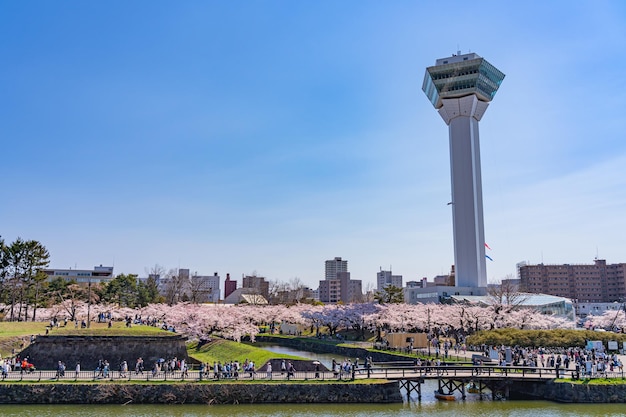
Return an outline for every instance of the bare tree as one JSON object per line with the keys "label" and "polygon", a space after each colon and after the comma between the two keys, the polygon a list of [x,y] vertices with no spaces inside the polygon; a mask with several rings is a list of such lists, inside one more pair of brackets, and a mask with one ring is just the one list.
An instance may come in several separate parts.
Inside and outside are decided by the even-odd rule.
{"label": "bare tree", "polygon": [[270,289],[269,293],[270,297],[269,301],[273,304],[293,304],[302,301],[305,297],[305,293],[306,287],[299,277],[294,277],[287,282],[275,280],[270,281]]}
{"label": "bare tree", "polygon": [[189,285],[190,301],[195,304],[208,301],[213,289],[208,285],[207,278],[198,275],[197,270],[190,278]]}
{"label": "bare tree", "polygon": [[166,275],[166,268],[161,265],[157,263],[155,263],[155,265],[149,268],[148,267],[144,268],[145,271],[148,276],[153,276],[157,278],[165,277]]}
{"label": "bare tree", "polygon": [[289,286],[290,296],[288,302],[292,302],[295,303],[300,301],[305,298],[305,291],[306,287],[299,277],[292,277],[289,282]]}
{"label": "bare tree", "polygon": [[185,286],[186,282],[179,272],[178,268],[172,268],[166,273],[164,281],[165,281],[165,288],[164,292],[165,298],[167,304],[172,305],[177,303],[183,298]]}
{"label": "bare tree", "polygon": [[[83,299],[87,299],[89,296],[86,289],[74,283],[71,283],[65,287],[64,291],[62,290],[57,291],[57,296],[62,301],[58,305],[60,310],[65,311],[69,317],[69,321],[73,321],[76,320],[76,313],[80,305],[84,303]],[[94,299],[95,292],[92,292],[92,302],[100,299],[96,295]]]}
{"label": "bare tree", "polygon": [[515,283],[511,275],[509,274],[502,280],[500,284],[492,285],[488,288],[488,294],[493,304],[501,305],[512,309],[524,303],[528,299],[528,295],[520,290],[519,285]]}
{"label": "bare tree", "polygon": [[503,316],[516,310],[528,300],[528,295],[520,291],[519,285],[514,282],[512,275],[508,274],[498,285],[492,285],[488,287],[488,293],[490,301],[490,305],[493,311],[491,327],[496,327],[496,323],[503,319]]}
{"label": "bare tree", "polygon": [[269,280],[269,288],[268,292],[269,294],[269,298],[268,302],[272,304],[281,304],[285,303],[284,296],[286,289],[286,283],[282,281],[276,280]]}
{"label": "bare tree", "polygon": [[365,303],[370,303],[375,301],[376,292],[377,292],[372,282],[367,282],[365,288],[365,289],[362,300]]}

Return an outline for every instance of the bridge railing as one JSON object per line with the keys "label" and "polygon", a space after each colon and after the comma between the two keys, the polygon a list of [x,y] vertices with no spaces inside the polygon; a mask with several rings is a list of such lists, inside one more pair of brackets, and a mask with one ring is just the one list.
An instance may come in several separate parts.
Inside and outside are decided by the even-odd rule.
{"label": "bridge railing", "polygon": [[558,374],[556,368],[489,365],[476,365],[464,366],[460,365],[428,366],[379,366],[359,370],[356,375],[357,378],[380,378],[391,379],[424,377],[433,378],[450,376],[455,377],[487,377],[538,378],[625,378],[624,371],[605,371],[588,374],[581,370],[577,371],[571,368],[559,368]]}
{"label": "bridge railing", "polygon": [[347,372],[342,370],[338,372],[326,371],[297,371],[292,373],[277,371],[270,373],[264,371],[252,372],[240,371],[236,374],[232,373],[222,373],[216,376],[213,372],[187,371],[132,372],[110,371],[106,372],[94,371],[66,371],[62,373],[52,370],[12,371],[0,376],[0,380],[5,381],[156,381],[194,381],[263,380],[321,380],[384,379],[395,379],[464,377],[500,378],[504,377],[537,379],[562,378],[626,378],[623,371],[610,371],[587,374],[582,370],[577,373],[575,369],[560,367],[558,377],[555,368],[503,366],[498,365],[468,366],[457,365],[435,366],[404,366],[384,366],[362,367]]}
{"label": "bridge railing", "polygon": [[185,372],[180,370],[167,372],[161,371],[157,372],[145,371],[138,373],[134,371],[130,372],[112,371],[105,372],[97,371],[66,371],[61,373],[54,370],[34,370],[30,371],[13,371],[0,375],[0,381],[30,381],[34,382],[49,381],[62,381],[66,382],[77,381],[171,381],[209,381],[254,380],[258,381],[281,380],[287,381],[294,380],[353,380],[352,372],[310,371],[282,372],[278,371],[269,373],[264,371],[252,372],[240,371],[236,373],[220,373],[216,376],[213,372],[202,372],[198,370]]}

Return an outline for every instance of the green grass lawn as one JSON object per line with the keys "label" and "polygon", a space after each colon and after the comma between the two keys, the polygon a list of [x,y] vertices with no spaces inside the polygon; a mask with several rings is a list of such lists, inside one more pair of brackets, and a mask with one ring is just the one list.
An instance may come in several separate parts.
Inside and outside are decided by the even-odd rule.
{"label": "green grass lawn", "polygon": [[70,324],[66,327],[59,327],[58,329],[54,329],[49,333],[50,335],[69,336],[149,336],[171,336],[175,334],[156,327],[141,325],[134,325],[131,327],[126,327],[125,322],[113,322],[112,328],[108,328],[108,323],[96,323],[92,322],[89,328],[75,328],[73,324]]}
{"label": "green grass lawn", "polygon": [[[127,328],[124,322],[113,322],[112,327],[108,329],[108,324],[92,322],[89,328],[75,327],[73,323],[69,323],[66,327],[61,325],[60,327],[51,329],[48,335],[70,336],[74,336],[78,335],[83,336],[165,336],[174,334],[156,327],[140,325],[135,325]],[[0,322],[0,338],[7,337],[29,337],[32,335],[45,335],[48,323],[40,322]]]}
{"label": "green grass lawn", "polygon": [[41,334],[45,334],[45,331],[47,323],[41,322],[0,322],[0,338],[9,337],[13,337],[17,336],[20,337]]}
{"label": "green grass lawn", "polygon": [[290,355],[275,353],[257,347],[247,343],[239,343],[232,341],[220,339],[216,339],[198,348],[198,342],[188,343],[187,350],[189,356],[201,362],[212,364],[217,361],[224,363],[236,360],[242,363],[247,359],[253,361],[259,367],[266,363],[269,359],[281,359],[306,360],[306,358]]}
{"label": "green grass lawn", "polygon": [[19,351],[29,344],[31,335],[45,334],[45,330],[46,324],[42,322],[0,322],[0,354],[3,357],[11,356],[13,351]]}
{"label": "green grass lawn", "polygon": [[580,379],[576,380],[570,379],[566,379],[564,378],[555,380],[556,383],[570,383],[580,385],[626,385],[626,379],[619,377],[621,378],[606,378]]}
{"label": "green grass lawn", "polygon": [[[168,332],[155,327],[134,325],[133,327],[127,328],[124,322],[114,322],[112,327],[108,328],[108,323],[96,323],[92,322],[90,328],[81,329],[80,326],[76,329],[72,323],[65,327],[55,328],[48,332],[50,335],[71,336],[77,335],[86,336],[172,336],[173,332]],[[0,356],[5,357],[10,356],[14,350],[19,351],[29,344],[31,335],[46,335],[46,330],[47,322],[0,322]]]}

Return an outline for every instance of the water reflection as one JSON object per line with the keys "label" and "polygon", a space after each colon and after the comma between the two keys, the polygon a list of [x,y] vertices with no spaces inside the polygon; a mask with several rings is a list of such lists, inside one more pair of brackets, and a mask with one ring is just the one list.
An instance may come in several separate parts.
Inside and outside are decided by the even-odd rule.
{"label": "water reflection", "polygon": [[[275,353],[284,354],[294,355],[313,360],[317,360],[324,364],[330,370],[332,366],[332,360],[333,358],[340,362],[344,359],[342,356],[333,355],[331,354],[317,353],[299,350],[288,347],[270,344],[268,343],[256,342],[255,346]],[[354,360],[354,357],[349,359]]]}
{"label": "water reflection", "polygon": [[417,404],[394,405],[362,404],[295,404],[231,405],[210,406],[202,405],[132,405],[98,406],[94,405],[50,406],[19,406],[1,405],[2,416],[11,417],[37,416],[42,417],[118,417],[122,414],[126,417],[151,417],[156,415],[167,417],[227,417],[231,416],[254,417],[290,417],[294,416],[315,417],[413,417],[417,414],[439,417],[464,417],[468,416],[495,417],[505,416],[512,417],[569,417],[588,416],[593,417],[624,416],[624,404],[559,404],[542,401],[465,402],[433,402]]}

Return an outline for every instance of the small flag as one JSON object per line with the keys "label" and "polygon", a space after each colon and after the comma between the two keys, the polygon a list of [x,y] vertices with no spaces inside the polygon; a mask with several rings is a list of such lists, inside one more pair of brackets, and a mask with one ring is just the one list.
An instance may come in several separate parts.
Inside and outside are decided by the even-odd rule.
{"label": "small flag", "polygon": [[490,256],[486,255],[485,255],[487,259],[489,259],[490,261],[494,261],[493,260]]}
{"label": "small flag", "polygon": [[491,249],[487,243],[484,243],[485,247],[490,250],[491,250]]}

